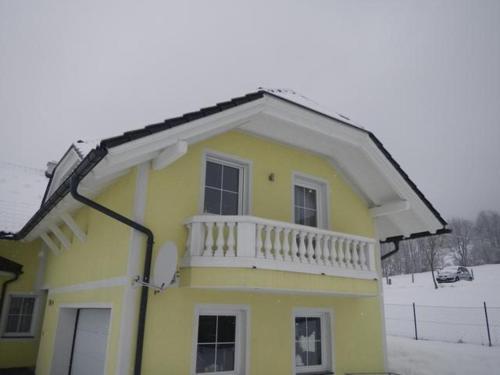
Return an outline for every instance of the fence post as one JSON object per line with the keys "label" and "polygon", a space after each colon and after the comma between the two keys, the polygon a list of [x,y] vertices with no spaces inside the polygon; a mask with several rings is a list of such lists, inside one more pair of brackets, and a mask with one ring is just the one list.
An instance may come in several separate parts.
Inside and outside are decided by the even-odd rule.
{"label": "fence post", "polygon": [[486,302],[483,302],[485,315],[486,325],[488,337],[489,344],[490,348],[492,346],[491,341],[490,331],[487,310]]}
{"label": "fence post", "polygon": [[[414,324],[415,336],[415,340],[418,340],[417,323],[416,316],[416,311],[415,304],[414,302],[412,303],[413,309]],[[489,329],[488,332],[489,334]]]}

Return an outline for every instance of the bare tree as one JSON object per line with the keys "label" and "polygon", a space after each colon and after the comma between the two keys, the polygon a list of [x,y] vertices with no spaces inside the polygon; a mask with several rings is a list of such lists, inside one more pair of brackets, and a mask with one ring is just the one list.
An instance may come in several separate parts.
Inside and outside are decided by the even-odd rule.
{"label": "bare tree", "polygon": [[439,289],[436,281],[434,272],[437,266],[439,259],[439,254],[442,246],[443,240],[442,236],[429,236],[417,240],[417,242],[419,249],[423,254],[429,268],[430,268],[435,289]]}
{"label": "bare tree", "polygon": [[449,223],[452,233],[447,236],[449,246],[453,251],[453,255],[459,265],[464,266],[468,266],[470,258],[469,251],[472,244],[473,237],[474,231],[474,225],[472,221],[466,219],[460,218],[454,218]]}
{"label": "bare tree", "polygon": [[500,213],[493,211],[481,211],[477,217],[475,228],[478,239],[477,244],[478,250],[481,252],[484,263],[500,263]]}

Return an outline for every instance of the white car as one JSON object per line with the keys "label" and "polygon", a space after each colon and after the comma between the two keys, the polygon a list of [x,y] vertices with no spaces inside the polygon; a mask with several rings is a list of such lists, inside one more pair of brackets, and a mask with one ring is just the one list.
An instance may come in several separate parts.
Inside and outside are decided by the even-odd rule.
{"label": "white car", "polygon": [[461,280],[465,280],[470,281],[474,280],[471,274],[467,268],[462,266],[449,266],[442,269],[438,271],[437,281],[438,283],[451,282],[455,282]]}

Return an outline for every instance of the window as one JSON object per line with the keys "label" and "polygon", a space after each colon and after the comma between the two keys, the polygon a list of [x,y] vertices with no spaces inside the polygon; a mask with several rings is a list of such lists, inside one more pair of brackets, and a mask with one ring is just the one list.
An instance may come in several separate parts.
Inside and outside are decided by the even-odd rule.
{"label": "window", "polygon": [[33,319],[35,311],[36,297],[32,296],[28,296],[10,295],[6,317],[6,320],[4,324],[3,335],[7,337],[12,336],[16,337],[19,336],[33,336]]}
{"label": "window", "polygon": [[328,203],[326,198],[327,194],[327,184],[323,182],[310,177],[306,177],[295,173],[293,181],[293,206],[294,222],[297,224],[305,225],[313,227],[326,228],[328,227],[327,212]]}
{"label": "window", "polygon": [[317,227],[318,218],[317,213],[317,190],[298,185],[294,185],[295,219],[295,223],[308,226]]}
{"label": "window", "polygon": [[198,312],[197,319],[196,347],[195,352],[195,374],[242,374],[245,372],[243,350],[245,345],[243,338],[245,335],[244,329],[245,321],[245,312],[241,310],[211,310],[203,309]]}
{"label": "window", "polygon": [[295,369],[297,373],[324,371],[331,370],[331,347],[329,316],[329,312],[301,311],[294,314],[294,351]]}
{"label": "window", "polygon": [[246,213],[248,205],[248,162],[243,162],[235,161],[226,157],[206,156],[204,161],[205,165],[205,172],[203,209],[203,213],[222,215],[237,215]]}

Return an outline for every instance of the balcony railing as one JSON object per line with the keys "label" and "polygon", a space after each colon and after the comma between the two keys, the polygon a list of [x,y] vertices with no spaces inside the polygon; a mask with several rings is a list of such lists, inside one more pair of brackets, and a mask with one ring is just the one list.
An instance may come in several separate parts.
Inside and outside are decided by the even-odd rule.
{"label": "balcony railing", "polygon": [[330,231],[306,226],[249,216],[232,216],[202,215],[193,217],[186,221],[188,232],[187,248],[183,263],[183,267],[219,267],[258,268],[369,279],[377,278],[375,263],[375,239]]}

